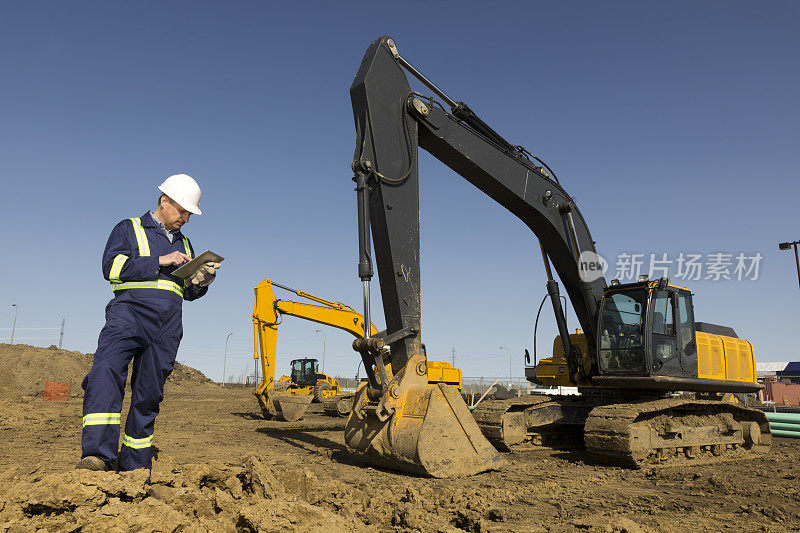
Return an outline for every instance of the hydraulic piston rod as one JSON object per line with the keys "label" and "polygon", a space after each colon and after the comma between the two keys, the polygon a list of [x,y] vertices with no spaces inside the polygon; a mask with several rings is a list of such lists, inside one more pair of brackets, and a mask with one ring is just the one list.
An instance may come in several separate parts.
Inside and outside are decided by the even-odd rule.
{"label": "hydraulic piston rod", "polygon": [[373,275],[373,271],[370,250],[369,193],[369,187],[367,183],[369,173],[367,169],[362,169],[360,164],[354,169],[355,173],[354,180],[356,182],[359,252],[358,273],[363,285],[363,300],[365,325],[364,330],[364,338],[369,338],[371,334],[370,327],[371,322],[370,309],[370,281]]}
{"label": "hydraulic piston rod", "polygon": [[395,42],[391,39],[387,39],[387,45],[394,56],[402,67],[416,78],[435,94],[443,100],[451,109],[452,115],[466,124],[487,139],[496,144],[502,149],[508,152],[517,154],[519,148],[510,143],[506,140],[475,114],[473,110],[466,104],[462,102],[456,102],[448,96],[439,88],[399,54],[396,47]]}
{"label": "hydraulic piston rod", "polygon": [[446,95],[445,93],[429,80],[411,64],[399,55],[396,45],[393,39],[387,39],[387,45],[394,56],[399,61],[400,65],[443,100],[451,108],[456,108],[457,103]]}
{"label": "hydraulic piston rod", "polygon": [[561,301],[559,291],[558,284],[553,278],[549,260],[545,250],[540,241],[540,246],[545,268],[547,279],[547,289],[552,305],[559,334],[567,361],[570,379],[570,381],[575,382],[579,362],[569,336],[564,310],[561,305]]}

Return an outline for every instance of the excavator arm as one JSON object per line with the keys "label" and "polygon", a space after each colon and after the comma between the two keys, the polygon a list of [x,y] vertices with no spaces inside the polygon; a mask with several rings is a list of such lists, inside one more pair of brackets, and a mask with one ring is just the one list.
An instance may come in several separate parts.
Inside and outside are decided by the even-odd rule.
{"label": "excavator arm", "polygon": [[[562,340],[570,342],[558,297],[558,288],[550,273],[550,261],[561,280],[583,331],[595,331],[599,305],[606,283],[598,264],[594,242],[584,219],[571,197],[543,167],[537,166],[521,147],[510,144],[482,121],[465,104],[452,101],[399,55],[392,39],[383,36],[369,47],[350,90],[357,135],[353,166],[359,199],[359,273],[363,282],[372,276],[368,237],[372,235],[388,334],[405,335],[392,345],[394,373],[407,362],[410,353],[418,353],[421,333],[421,286],[419,262],[419,213],[418,147],[423,148],[520,219],[539,239],[548,278],[548,291],[551,295]],[[451,107],[449,111],[432,100],[411,91],[404,69],[418,77]],[[596,351],[594,337],[588,336],[590,353]],[[575,348],[566,345],[567,354]]]}

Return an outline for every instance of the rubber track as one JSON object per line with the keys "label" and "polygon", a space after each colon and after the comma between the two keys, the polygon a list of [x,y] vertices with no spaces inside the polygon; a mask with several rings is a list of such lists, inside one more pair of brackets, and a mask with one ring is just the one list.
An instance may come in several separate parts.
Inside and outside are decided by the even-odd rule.
{"label": "rubber track", "polygon": [[584,429],[584,439],[587,452],[593,459],[603,463],[635,468],[665,462],[703,463],[717,460],[716,455],[702,451],[716,442],[693,443],[691,456],[680,453],[688,447],[680,447],[681,442],[677,440],[674,450],[666,446],[662,448],[662,456],[658,458],[656,449],[643,448],[640,440],[636,440],[635,435],[647,434],[659,425],[663,425],[665,417],[678,428],[684,422],[687,428],[698,429],[697,420],[708,419],[709,434],[713,434],[717,427],[721,432],[726,429],[724,413],[729,413],[736,422],[757,422],[761,432],[761,442],[757,445],[722,445],[722,451],[727,452],[735,451],[739,455],[749,455],[768,452],[771,440],[766,416],[760,411],[720,401],[670,398],[639,403],[624,403],[599,406],[591,411]]}
{"label": "rubber track", "polygon": [[[323,410],[326,415],[336,417],[344,417],[348,416],[352,406],[353,399],[355,395],[351,393],[334,395],[333,395],[323,399],[322,406],[323,404]],[[346,411],[346,414],[340,411],[340,401],[349,401],[349,407]]]}
{"label": "rubber track", "polygon": [[511,447],[519,443],[508,441],[504,424],[504,419],[508,414],[526,410],[534,407],[539,408],[554,404],[550,397],[542,395],[526,395],[514,398],[499,400],[486,400],[482,402],[474,409],[472,414],[485,437],[500,451],[510,451]]}

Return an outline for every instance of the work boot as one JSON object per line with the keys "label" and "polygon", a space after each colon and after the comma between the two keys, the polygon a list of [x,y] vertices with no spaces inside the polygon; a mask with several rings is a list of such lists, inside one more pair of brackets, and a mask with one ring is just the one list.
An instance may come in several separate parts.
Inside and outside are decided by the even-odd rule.
{"label": "work boot", "polygon": [[76,466],[76,469],[85,469],[95,471],[108,471],[109,469],[107,465],[101,458],[94,456],[87,456],[82,458]]}

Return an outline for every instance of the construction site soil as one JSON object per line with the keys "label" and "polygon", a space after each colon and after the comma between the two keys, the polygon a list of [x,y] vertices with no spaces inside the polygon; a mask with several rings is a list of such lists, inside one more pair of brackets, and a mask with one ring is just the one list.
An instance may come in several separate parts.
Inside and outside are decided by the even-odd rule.
{"label": "construction site soil", "polygon": [[[707,465],[628,470],[591,463],[580,448],[565,450],[533,448],[505,455],[510,464],[502,470],[459,479],[426,479],[363,466],[350,459],[343,442],[344,419],[325,417],[316,403],[300,422],[264,421],[249,389],[222,388],[188,367],[179,368],[167,385],[155,432],[155,460],[150,480],[146,470],[126,473],[75,471],[74,466],[80,455],[81,381],[91,362],[91,356],[54,349],[0,345],[0,532],[55,531],[376,531],[722,531],[800,531],[800,440],[776,438],[770,454],[744,463],[734,460]],[[70,398],[62,403],[41,400],[44,381],[72,382]]]}

